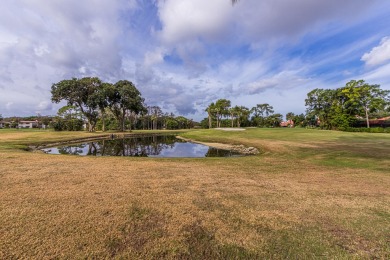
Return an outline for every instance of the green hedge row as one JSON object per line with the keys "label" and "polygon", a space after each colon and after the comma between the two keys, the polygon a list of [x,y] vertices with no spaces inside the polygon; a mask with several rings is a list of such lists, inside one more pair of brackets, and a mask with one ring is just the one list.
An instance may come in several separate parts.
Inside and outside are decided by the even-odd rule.
{"label": "green hedge row", "polygon": [[78,119],[65,120],[60,118],[50,124],[52,128],[54,128],[55,131],[82,131],[84,122],[82,120]]}

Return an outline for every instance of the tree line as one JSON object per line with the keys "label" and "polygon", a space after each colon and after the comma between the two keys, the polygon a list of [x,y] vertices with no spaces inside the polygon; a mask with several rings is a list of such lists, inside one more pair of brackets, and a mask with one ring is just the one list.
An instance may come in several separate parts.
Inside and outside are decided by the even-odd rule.
{"label": "tree line", "polygon": [[323,129],[346,129],[355,126],[358,121],[364,118],[367,128],[370,128],[370,118],[376,118],[389,115],[390,111],[390,91],[381,89],[379,85],[371,85],[362,80],[352,80],[343,87],[335,89],[315,89],[308,93],[304,103],[307,107],[307,116],[317,119],[317,124]]}
{"label": "tree line", "polygon": [[275,127],[279,126],[283,119],[283,115],[279,113],[274,113],[274,110],[272,106],[266,103],[264,104],[258,104],[250,109],[244,106],[231,106],[231,101],[226,99],[220,99],[215,102],[216,103],[212,102],[205,110],[209,116],[201,121],[201,126],[206,128],[223,127],[239,127],[243,126],[270,127]]}
{"label": "tree line", "polygon": [[[372,85],[367,83],[363,80],[352,80],[343,87],[335,89],[322,89],[318,88],[309,92],[305,100],[306,110],[306,114],[295,114],[290,112],[285,115],[286,119],[295,126],[308,127],[306,126],[317,127],[324,129],[337,129],[341,130],[350,128],[355,126],[359,126],[363,119],[368,129],[370,126],[370,118],[378,118],[390,115],[390,91],[381,89],[379,85]],[[208,117],[202,120],[201,124],[204,128],[244,126],[265,127],[275,127],[279,126],[283,119],[283,115],[279,113],[275,113],[273,107],[266,103],[262,104],[258,104],[250,109],[243,106],[231,106],[231,101],[226,99],[220,99],[215,102],[211,103],[206,109]]]}
{"label": "tree line", "polygon": [[175,117],[174,114],[163,113],[162,109],[157,106],[147,106],[140,92],[133,83],[127,80],[120,80],[114,84],[103,82],[98,77],[87,77],[79,79],[74,78],[53,84],[51,88],[52,102],[57,103],[65,100],[68,104],[58,110],[58,117],[52,125],[57,130],[80,130],[86,118],[89,132],[98,129],[104,131],[113,129],[122,131],[134,129],[168,129],[191,128],[195,122],[182,116]]}
{"label": "tree line", "polygon": [[[122,131],[134,129],[154,130],[159,129],[176,129],[191,128],[199,124],[183,116],[176,116],[171,113],[164,113],[159,106],[147,106],[140,92],[133,83],[127,80],[120,80],[114,84],[103,82],[98,77],[87,77],[82,79],[73,78],[69,80],[63,80],[51,86],[52,101],[56,103],[66,101],[67,105],[59,109],[57,118],[45,117],[37,117],[46,127],[49,123],[56,130],[82,130],[86,120],[89,131],[102,130],[118,130]],[[306,114],[295,114],[290,112],[285,115],[288,122],[293,121],[295,126],[306,126],[319,127],[323,129],[349,129],[356,126],[360,126],[363,122],[368,129],[370,125],[370,119],[390,116],[390,91],[381,89],[379,85],[371,85],[362,80],[352,80],[343,87],[335,89],[315,89],[309,92],[305,100]],[[205,110],[208,116],[199,123],[202,128],[227,127],[278,127],[283,120],[283,115],[275,112],[273,106],[267,103],[259,104],[251,108],[243,106],[232,106],[229,99],[220,99],[209,104]],[[17,127],[17,122],[11,118],[11,123],[5,127]],[[4,118],[0,114],[0,121]]]}

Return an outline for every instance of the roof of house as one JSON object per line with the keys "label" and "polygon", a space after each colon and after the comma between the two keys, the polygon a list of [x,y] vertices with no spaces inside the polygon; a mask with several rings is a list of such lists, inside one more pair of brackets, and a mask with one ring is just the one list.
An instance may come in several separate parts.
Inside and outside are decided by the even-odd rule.
{"label": "roof of house", "polygon": [[292,120],[287,120],[289,121],[284,121],[280,123],[280,127],[281,125],[282,127],[286,126],[286,127],[290,125],[294,125],[294,121]]}
{"label": "roof of house", "polygon": [[37,120],[33,121],[25,121],[21,120],[23,121],[19,121],[19,123],[38,123],[38,121]]}

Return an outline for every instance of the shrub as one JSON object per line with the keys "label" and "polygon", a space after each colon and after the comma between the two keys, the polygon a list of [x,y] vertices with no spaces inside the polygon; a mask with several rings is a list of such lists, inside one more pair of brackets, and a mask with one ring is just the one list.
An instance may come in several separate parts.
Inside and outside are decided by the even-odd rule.
{"label": "shrub", "polygon": [[168,119],[166,123],[166,128],[170,130],[177,129],[179,128],[179,124],[176,120],[172,119]]}
{"label": "shrub", "polygon": [[57,120],[52,122],[51,125],[52,128],[56,131],[79,131],[83,130],[83,121],[79,119],[63,120],[65,119],[59,118]]}

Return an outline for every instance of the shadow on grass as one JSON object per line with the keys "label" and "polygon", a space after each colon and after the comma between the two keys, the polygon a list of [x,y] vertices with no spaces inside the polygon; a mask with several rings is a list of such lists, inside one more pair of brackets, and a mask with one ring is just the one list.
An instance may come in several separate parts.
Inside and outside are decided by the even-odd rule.
{"label": "shadow on grass", "polygon": [[[106,244],[107,250],[110,252],[111,258],[121,254],[125,251],[129,251],[134,253],[134,256],[140,257],[147,246],[157,241],[166,234],[165,226],[166,220],[165,216],[154,210],[142,207],[137,204],[133,204],[130,208],[127,217],[128,218],[127,222],[122,225],[119,230],[119,235],[115,237],[111,237],[107,239]],[[158,256],[162,258],[162,255]]]}
{"label": "shadow on grass", "polygon": [[185,243],[188,249],[188,252],[180,256],[179,259],[257,259],[259,255],[242,247],[235,245],[223,245],[217,242],[215,238],[215,234],[204,227],[198,222],[196,222],[191,225],[185,227],[183,231],[186,235]]}
{"label": "shadow on grass", "polygon": [[106,240],[106,248],[112,258],[119,258],[126,257],[141,259],[160,259],[164,258],[175,259],[255,259],[259,257],[256,253],[236,245],[224,245],[219,243],[215,237],[215,233],[205,228],[199,221],[183,227],[180,232],[184,237],[178,248],[164,247],[164,238],[170,238],[166,227],[167,223],[167,218],[162,214],[150,209],[141,207],[137,204],[133,204],[129,211],[128,218],[128,222],[121,227],[117,236],[112,236]]}

